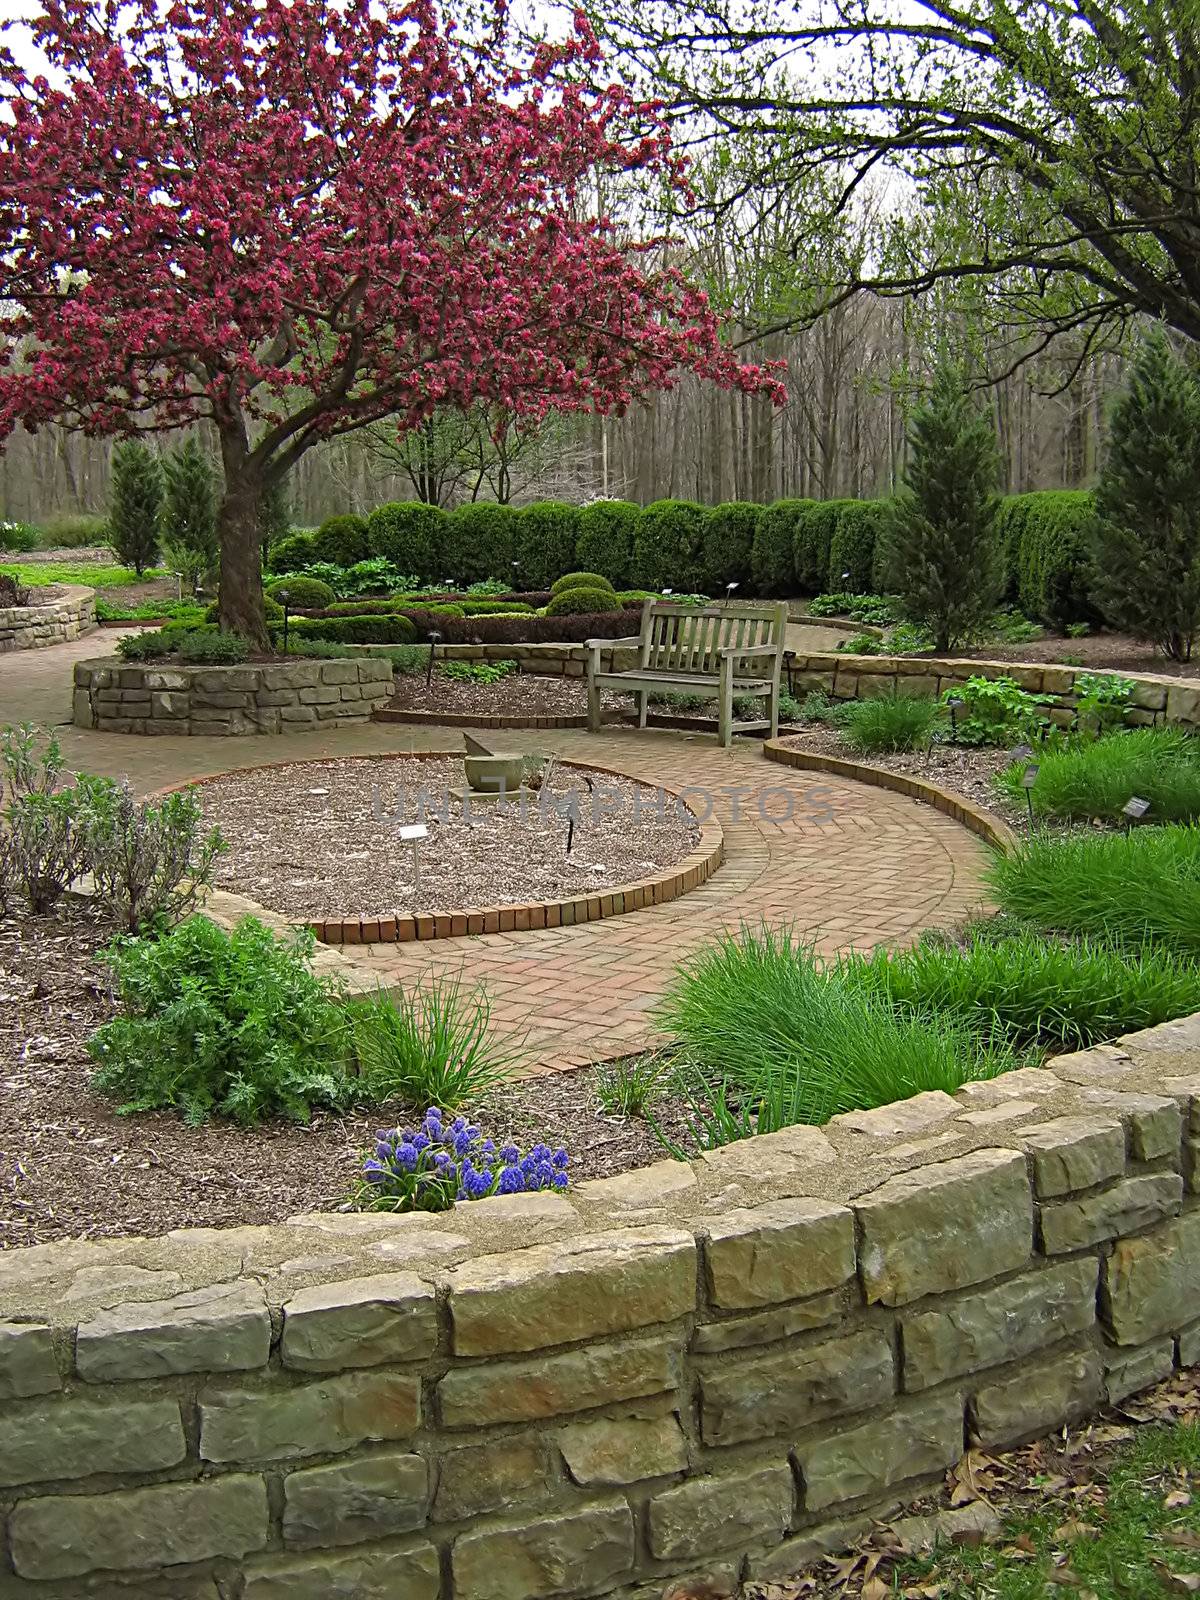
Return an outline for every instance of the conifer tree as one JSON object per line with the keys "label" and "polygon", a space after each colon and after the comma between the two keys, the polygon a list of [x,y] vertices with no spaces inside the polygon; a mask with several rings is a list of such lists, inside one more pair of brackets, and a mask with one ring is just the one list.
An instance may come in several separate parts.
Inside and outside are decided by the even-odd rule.
{"label": "conifer tree", "polygon": [[134,569],[139,577],[154,564],[159,550],[161,509],[163,492],[162,473],[157,457],[139,439],[128,439],[116,444],[112,456],[110,487],[109,542],[120,560]]}
{"label": "conifer tree", "polygon": [[219,546],[216,523],[218,484],[212,461],[194,436],[189,435],[180,448],[167,456],[163,464],[165,487],[162,524],[165,555],[189,585],[216,571],[219,559]]}
{"label": "conifer tree", "polygon": [[928,399],[914,415],[909,434],[909,456],[903,488],[894,501],[882,564],[890,590],[898,595],[905,618],[931,630],[936,649],[943,652],[960,644],[988,619],[998,603],[1004,577],[996,527],[999,468],[996,438],[990,421],[967,396],[959,370],[943,363],[936,372]]}
{"label": "conifer tree", "polygon": [[1158,329],[1143,341],[1127,386],[1114,409],[1109,447],[1096,494],[1097,520],[1093,567],[1093,594],[1108,621],[1140,638],[1151,640],[1172,660],[1189,661],[1200,629],[1200,387],[1194,374],[1173,351],[1164,330]]}

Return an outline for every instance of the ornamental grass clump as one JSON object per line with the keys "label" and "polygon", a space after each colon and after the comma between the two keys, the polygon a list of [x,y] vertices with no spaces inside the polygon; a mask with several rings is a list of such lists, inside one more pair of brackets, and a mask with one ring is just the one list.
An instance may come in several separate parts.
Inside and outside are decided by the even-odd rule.
{"label": "ornamental grass clump", "polygon": [[431,1106],[417,1130],[392,1129],[379,1132],[373,1153],[364,1161],[361,1180],[352,1201],[357,1209],[396,1211],[444,1211],[456,1201],[476,1200],[495,1195],[567,1189],[569,1160],[566,1150],[538,1143],[523,1155],[513,1142],[499,1146],[461,1115],[449,1122],[440,1107]]}
{"label": "ornamental grass clump", "polygon": [[1200,957],[1200,824],[1140,828],[1129,833],[1073,834],[1059,838],[1033,838],[1009,854],[996,857],[988,872],[1000,908],[1032,926],[1061,933],[1089,935],[1128,947],[1154,944],[1191,958]]}
{"label": "ornamental grass clump", "polygon": [[1083,736],[1057,750],[1048,750],[1038,756],[1039,770],[1033,788],[1025,791],[1022,783],[1027,762],[1016,762],[997,777],[998,788],[1014,803],[1025,805],[1027,793],[1036,817],[1086,821],[1096,817],[1119,822],[1126,803],[1135,796],[1150,801],[1150,821],[1186,822],[1200,817],[1200,739],[1174,728],[1142,728],[1112,733],[1096,740]]}
{"label": "ornamental grass clump", "polygon": [[863,754],[885,754],[911,751],[929,743],[944,714],[938,701],[931,697],[893,695],[849,702],[840,710],[837,720],[844,739],[851,749]]}
{"label": "ornamental grass clump", "polygon": [[885,1000],[854,985],[842,971],[820,967],[813,948],[784,931],[742,929],[738,935],[725,935],[681,968],[655,1014],[658,1027],[677,1042],[680,1062],[674,1085],[687,1105],[694,1139],[702,1148],[798,1123],[820,1124],[841,1111],[879,1106],[932,1089],[953,1091],[967,1081],[994,1076],[1020,1063],[1005,1048],[982,1042],[977,1034],[940,1017],[936,1022],[893,1009]]}

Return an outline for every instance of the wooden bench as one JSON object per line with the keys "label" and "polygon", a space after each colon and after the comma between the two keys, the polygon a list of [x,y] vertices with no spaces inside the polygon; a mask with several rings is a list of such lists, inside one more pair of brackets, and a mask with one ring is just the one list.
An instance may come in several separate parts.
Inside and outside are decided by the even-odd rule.
{"label": "wooden bench", "polygon": [[[768,731],[773,738],[778,731],[780,678],[786,635],[787,605],[697,607],[650,600],[643,605],[639,635],[625,639],[588,640],[588,726],[595,731],[601,724],[601,691],[605,689],[637,693],[639,703],[639,727],[646,727],[649,694],[653,691],[680,693],[712,692],[719,704],[719,739],[722,746],[730,745],[733,728],[733,700],[738,695],[766,697],[768,716],[762,721],[737,724],[740,732]],[[601,652],[639,645],[638,666],[625,671],[601,671]]]}

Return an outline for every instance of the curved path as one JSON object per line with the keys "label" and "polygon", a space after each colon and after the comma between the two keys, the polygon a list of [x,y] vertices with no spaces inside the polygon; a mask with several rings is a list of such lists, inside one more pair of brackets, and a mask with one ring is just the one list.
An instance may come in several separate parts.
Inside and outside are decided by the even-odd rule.
{"label": "curved path", "polygon": [[[980,903],[986,847],[956,822],[913,800],[863,785],[765,763],[758,741],[740,741],[724,752],[710,736],[610,728],[597,735],[574,731],[505,733],[505,745],[595,762],[649,782],[707,792],[725,833],[725,863],[705,885],[666,905],[581,926],[409,944],[347,947],[346,954],[363,973],[390,987],[435,972],[487,980],[498,1029],[526,1037],[529,1071],[563,1069],[636,1051],[654,1038],[648,1015],[679,961],[723,930],[749,924],[789,925],[824,953],[910,942],[925,927],[951,925]],[[461,748],[461,732],[375,723],[365,729],[256,738],[139,738],[59,728],[67,759],[73,767],[122,777],[143,792],[186,778],[262,763],[374,752]],[[71,661],[111,648],[111,636],[0,657],[0,721],[64,722],[69,714]]]}

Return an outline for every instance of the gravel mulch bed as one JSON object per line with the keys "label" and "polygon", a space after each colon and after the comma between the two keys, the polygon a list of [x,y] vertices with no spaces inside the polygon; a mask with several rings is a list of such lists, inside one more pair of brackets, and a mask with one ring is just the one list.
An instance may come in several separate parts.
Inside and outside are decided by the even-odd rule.
{"label": "gravel mulch bed", "polygon": [[855,761],[863,765],[925,779],[992,812],[1018,831],[1028,831],[1027,809],[1013,804],[993,788],[993,778],[1011,764],[1012,756],[1007,749],[985,748],[937,744],[928,752],[924,749],[913,752],[867,756],[853,751],[836,730],[819,725],[783,737],[780,742],[789,747]]}
{"label": "gravel mulch bed", "polygon": [[[192,1129],[167,1112],[118,1116],[113,1102],[88,1087],[93,1065],[85,1047],[88,1036],[115,1011],[106,969],[96,957],[113,932],[88,909],[73,903],[49,917],[0,918],[0,1249],[73,1238],[156,1235],[178,1227],[279,1223],[300,1212],[338,1207],[354,1182],[361,1154],[378,1128],[412,1121],[423,1108],[380,1106],[363,1115],[318,1115],[308,1127],[280,1122],[249,1130],[214,1121]],[[532,1143],[541,1138],[568,1147],[572,1181],[612,1175],[664,1158],[646,1123],[606,1116],[597,1102],[592,1069],[520,1082],[494,1093],[476,1109],[491,1133]],[[679,1132],[677,1116],[665,1124]]]}
{"label": "gravel mulch bed", "polygon": [[[468,814],[450,792],[465,785],[462,762],[456,758],[421,760],[401,756],[382,760],[344,759],[223,775],[199,787],[206,822],[219,827],[232,848],[219,861],[216,882],[286,915],[312,919],[352,915],[372,917],[458,911],[507,904],[556,900],[639,880],[679,863],[699,842],[699,826],[668,798],[659,817],[654,789],[598,771],[593,775],[598,790],[612,801],[594,806],[580,769],[556,766],[548,771],[553,803],[534,797],[523,816],[518,805],[473,804]],[[419,845],[419,887],[414,881],[413,846],[397,837],[399,825],[417,820],[420,791],[428,795],[428,837]],[[568,821],[554,809],[570,805],[579,810],[572,851],[567,855]]]}

